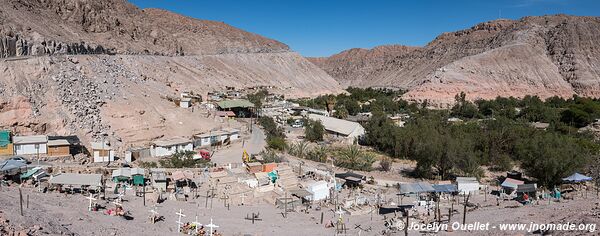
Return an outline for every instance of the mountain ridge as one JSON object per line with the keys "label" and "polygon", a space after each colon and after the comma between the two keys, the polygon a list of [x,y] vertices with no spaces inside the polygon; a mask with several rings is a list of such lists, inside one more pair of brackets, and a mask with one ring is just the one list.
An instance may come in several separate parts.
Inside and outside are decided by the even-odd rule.
{"label": "mountain ridge", "polygon": [[[453,103],[454,94],[465,91],[470,99],[489,99],[499,96],[514,96],[537,95],[542,97],[557,96],[568,97],[574,94],[596,97],[600,96],[600,56],[599,43],[594,39],[600,37],[600,21],[599,17],[558,15],[524,17],[518,20],[501,19],[478,24],[470,28],[453,32],[442,33],[426,45],[406,53],[392,53],[375,67],[361,66],[369,63],[370,58],[363,56],[340,61],[336,58],[346,58],[348,50],[325,59],[309,59],[338,80],[341,84],[362,87],[394,87],[408,90],[404,98],[415,101],[425,100],[445,106]],[[351,63],[351,67],[340,66]],[[353,77],[356,73],[363,76]]]}

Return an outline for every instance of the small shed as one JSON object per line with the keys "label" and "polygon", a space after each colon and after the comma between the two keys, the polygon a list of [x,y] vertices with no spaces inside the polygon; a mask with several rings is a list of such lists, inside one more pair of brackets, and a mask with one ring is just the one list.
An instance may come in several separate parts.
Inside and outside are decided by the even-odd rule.
{"label": "small shed", "polygon": [[114,151],[108,142],[92,142],[91,145],[93,157],[93,162],[113,162],[114,160]]}
{"label": "small shed", "polygon": [[154,169],[150,169],[150,173],[152,182],[152,186],[157,189],[164,192],[167,188],[166,170],[161,168],[152,168]]}
{"label": "small shed", "polygon": [[190,98],[184,97],[186,98],[182,98],[179,103],[179,106],[183,108],[189,108],[191,105],[192,98]]}
{"label": "small shed", "polygon": [[70,150],[70,143],[65,139],[59,139],[55,140],[49,140],[47,144],[48,150],[48,156],[67,156],[71,155]]}
{"label": "small shed", "polygon": [[328,198],[330,193],[329,187],[327,182],[322,180],[320,181],[314,182],[308,185],[306,189],[309,193],[310,192],[311,196],[308,197],[308,200],[315,201],[319,201]]}
{"label": "small shed", "polygon": [[480,184],[477,179],[478,178],[472,177],[457,177],[456,180],[457,186],[459,193],[464,194],[469,194],[474,195],[479,193],[479,190]]}
{"label": "small shed", "polygon": [[135,161],[138,160],[143,160],[143,159],[151,157],[151,153],[150,148],[144,147],[131,147],[126,150],[125,155],[125,160],[130,163]]}
{"label": "small shed", "polygon": [[30,136],[17,136],[13,137],[13,147],[16,155],[26,155],[43,154],[47,154],[47,147],[48,139],[46,135],[32,135]]}

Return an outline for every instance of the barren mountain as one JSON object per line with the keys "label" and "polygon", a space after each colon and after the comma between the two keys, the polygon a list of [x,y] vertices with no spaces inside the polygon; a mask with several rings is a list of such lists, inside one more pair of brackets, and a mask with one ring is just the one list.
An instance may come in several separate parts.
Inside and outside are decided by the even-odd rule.
{"label": "barren mountain", "polygon": [[193,19],[162,10],[150,9],[141,10],[123,0],[96,1],[84,0],[0,0],[0,59],[0,85],[0,128],[8,128],[22,134],[37,133],[61,135],[76,134],[85,142],[104,136],[110,137],[112,142],[123,147],[134,144],[144,144],[159,137],[186,136],[222,126],[235,125],[200,112],[178,107],[170,100],[186,90],[204,95],[210,91],[232,86],[239,88],[258,86],[271,86],[273,91],[292,97],[307,96],[340,91],[340,86],[332,77],[288,48],[285,44],[217,22]]}
{"label": "barren mountain", "polygon": [[[442,34],[424,47],[398,51],[398,46],[385,46],[371,50],[366,53],[352,53],[358,50],[348,50],[328,58],[310,59],[344,84],[364,87],[376,86],[402,88],[409,90],[404,98],[419,101],[426,99],[435,104],[444,106],[453,103],[454,95],[462,91],[466,92],[469,99],[489,99],[499,96],[514,96],[537,95],[541,97],[558,96],[568,97],[574,94],[596,97],[600,96],[600,44],[597,40],[600,36],[600,18],[559,15],[551,16],[527,17],[517,20],[497,20],[479,24],[469,29]],[[389,48],[385,53],[379,52],[380,57],[372,58],[376,51],[384,51]]]}

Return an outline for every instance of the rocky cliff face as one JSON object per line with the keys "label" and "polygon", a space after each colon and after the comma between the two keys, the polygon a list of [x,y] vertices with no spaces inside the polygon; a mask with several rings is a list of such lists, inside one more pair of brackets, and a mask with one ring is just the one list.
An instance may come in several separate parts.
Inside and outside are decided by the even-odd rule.
{"label": "rocky cliff face", "polygon": [[[498,96],[513,96],[538,95],[542,97],[578,95],[600,97],[600,44],[596,38],[600,37],[600,17],[555,16],[527,17],[517,20],[498,20],[479,24],[469,29],[443,34],[422,48],[413,48],[409,51],[398,51],[393,48],[375,59],[365,54],[350,54],[351,50],[323,59],[310,59],[344,84],[366,87],[371,86],[395,87],[410,90],[404,98],[418,101],[427,100],[442,106],[451,104],[456,93],[464,90],[472,100],[480,98],[489,99]],[[385,50],[386,46],[376,50]]]}
{"label": "rocky cliff face", "polygon": [[179,97],[181,92],[188,91],[203,95],[210,91],[223,89],[227,86],[239,88],[259,86],[271,86],[275,92],[291,97],[301,97],[340,92],[341,88],[333,78],[298,54],[291,52],[285,44],[217,22],[193,19],[165,11],[153,9],[141,10],[123,0],[94,1],[90,0],[0,0],[0,128],[8,128],[20,134],[78,135],[85,142],[108,136],[111,142],[122,148],[131,145],[147,145],[148,141],[161,137],[186,136],[220,127],[226,127],[229,123],[197,110],[179,108],[170,98]]}
{"label": "rocky cliff face", "polygon": [[77,54],[142,54],[165,55],[192,55],[234,53],[278,52],[289,51],[287,45],[258,35],[240,30],[220,22],[193,19],[159,9],[139,9],[124,0],[112,0],[102,1],[80,0],[0,0],[0,57],[6,57],[30,55]]}

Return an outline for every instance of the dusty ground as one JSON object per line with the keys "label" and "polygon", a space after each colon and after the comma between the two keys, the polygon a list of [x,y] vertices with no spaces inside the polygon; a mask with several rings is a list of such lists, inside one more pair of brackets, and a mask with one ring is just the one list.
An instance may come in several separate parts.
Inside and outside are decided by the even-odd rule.
{"label": "dusty ground", "polygon": [[[229,210],[219,198],[213,199],[212,207],[205,208],[205,199],[202,195],[197,199],[191,199],[187,202],[168,200],[158,205],[157,210],[166,219],[155,224],[150,224],[147,218],[152,205],[151,200],[147,199],[147,206],[143,206],[143,198],[134,196],[130,189],[124,198],[124,208],[130,212],[133,219],[129,220],[119,217],[105,215],[102,211],[96,212],[87,211],[88,201],[83,194],[69,195],[54,193],[39,193],[33,188],[23,188],[24,204],[24,216],[19,215],[18,186],[2,187],[0,194],[1,215],[18,228],[40,225],[41,231],[53,235],[62,233],[80,235],[176,235],[176,225],[177,217],[175,213],[181,209],[186,216],[181,221],[188,222],[195,221],[196,214],[200,223],[207,224],[212,217],[215,224],[220,226],[218,230],[226,235],[335,235],[335,229],[326,228],[319,223],[321,211],[311,209],[308,214],[301,212],[290,212],[287,219],[282,216],[282,209],[277,209],[272,205],[256,200],[245,205],[231,205]],[[545,201],[524,206],[511,201],[500,202],[500,206],[496,206],[495,198],[489,195],[486,202],[484,195],[474,196],[471,202],[480,206],[467,213],[466,223],[480,222],[484,224],[489,222],[491,226],[497,226],[502,223],[584,223],[600,223],[598,203],[600,199],[590,192],[586,199],[582,193],[575,199],[549,203]],[[382,235],[384,215],[366,214],[358,216],[343,216],[344,220],[349,228],[347,235],[368,235]],[[496,228],[489,231],[470,231],[438,232],[443,235],[525,235],[527,231],[501,231]],[[322,209],[324,216],[324,222],[335,221],[336,217],[329,206]],[[440,206],[443,222],[447,221],[447,213],[450,206],[449,201],[444,199]],[[554,232],[554,235],[597,235],[597,232],[575,231],[577,232]],[[454,204],[455,214],[451,217],[453,222],[462,220],[462,206]],[[252,213],[260,213],[261,220],[254,223],[243,218]],[[384,197],[390,202],[397,201],[391,192]],[[97,201],[102,206],[115,207],[109,201]],[[425,232],[409,231],[409,235],[419,235]],[[422,219],[427,218],[427,213],[421,209]],[[403,198],[403,203],[411,202],[415,199]],[[114,194],[108,192],[108,198],[115,198]],[[362,228],[369,232],[354,228],[360,224]],[[410,222],[419,222],[412,217]],[[29,207],[27,208],[27,198],[29,198]],[[429,218],[433,220],[433,212]],[[394,216],[388,213],[387,217]],[[341,197],[348,193],[344,192]]]}

